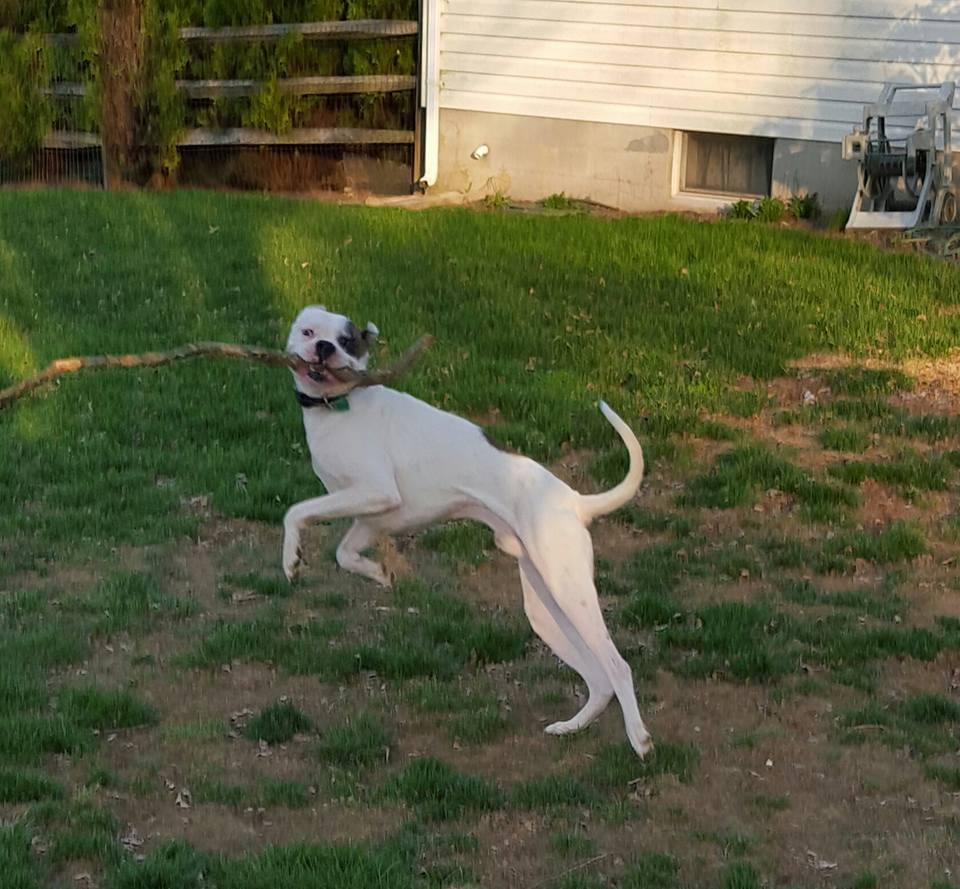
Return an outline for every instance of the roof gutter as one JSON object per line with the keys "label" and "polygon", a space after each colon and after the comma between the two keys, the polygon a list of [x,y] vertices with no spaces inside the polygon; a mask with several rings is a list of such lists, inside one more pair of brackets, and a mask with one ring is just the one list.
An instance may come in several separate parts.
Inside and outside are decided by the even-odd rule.
{"label": "roof gutter", "polygon": [[420,67],[420,86],[421,104],[424,110],[424,146],[423,175],[418,183],[422,191],[436,184],[438,173],[440,72],[439,68],[440,0],[423,0],[422,9],[423,13]]}

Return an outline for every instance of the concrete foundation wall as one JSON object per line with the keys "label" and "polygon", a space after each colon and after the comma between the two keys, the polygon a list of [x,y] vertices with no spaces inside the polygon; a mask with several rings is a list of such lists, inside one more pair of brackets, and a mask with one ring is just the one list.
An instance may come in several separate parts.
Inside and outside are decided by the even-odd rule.
{"label": "concrete foundation wall", "polygon": [[[439,175],[436,190],[453,190],[476,198],[499,191],[519,200],[537,200],[563,191],[570,197],[589,200],[630,211],[661,210],[670,197],[672,150],[672,132],[663,129],[442,109],[440,119]],[[488,145],[489,153],[479,160],[470,156],[479,145]]]}
{"label": "concrete foundation wall", "polygon": [[775,142],[771,191],[773,196],[785,199],[794,194],[817,192],[825,213],[830,213],[839,208],[849,209],[857,190],[857,163],[853,161],[843,161],[841,157],[841,145],[830,143],[779,139]]}
{"label": "concrete foundation wall", "polygon": [[[519,200],[537,200],[562,191],[570,197],[589,200],[631,212],[694,209],[708,212],[726,204],[730,200],[673,193],[675,132],[668,129],[447,109],[440,113],[439,175],[435,191],[455,191],[475,200],[498,191]],[[783,198],[797,192],[817,192],[826,211],[850,205],[856,186],[856,164],[841,161],[839,145],[796,140],[775,140],[772,194]],[[479,146],[487,146],[487,154],[475,159],[472,155]]]}

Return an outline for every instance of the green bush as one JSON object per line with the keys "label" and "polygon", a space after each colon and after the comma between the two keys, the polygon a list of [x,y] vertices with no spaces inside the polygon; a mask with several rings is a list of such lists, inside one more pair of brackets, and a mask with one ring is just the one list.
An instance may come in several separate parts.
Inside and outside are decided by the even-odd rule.
{"label": "green bush", "polygon": [[48,81],[47,58],[44,41],[39,34],[32,33],[19,37],[0,31],[0,157],[16,161],[39,148],[53,121],[53,109],[51,103],[41,90]]}
{"label": "green bush", "polygon": [[[293,96],[280,91],[279,81],[290,77],[415,73],[415,42],[412,37],[342,42],[304,40],[301,35],[289,34],[279,40],[212,44],[186,44],[178,39],[177,29],[187,24],[211,27],[353,19],[416,19],[416,3],[405,0],[144,0],[142,79],[137,98],[138,141],[142,147],[126,172],[136,178],[172,171],[177,165],[177,140],[186,127],[254,127],[280,134],[297,127],[344,125],[391,128],[412,127],[413,92],[348,95]],[[0,27],[20,32],[16,37],[0,29],[0,158],[21,158],[36,150],[56,119],[67,129],[97,131],[102,101],[99,14],[100,0],[31,0],[8,9],[0,2]],[[189,102],[176,87],[177,79],[250,79],[264,82],[264,88],[251,97]],[[41,90],[53,80],[81,81],[87,90],[82,98],[52,99]],[[73,47],[47,46],[40,35],[49,30],[74,30],[80,38]]]}

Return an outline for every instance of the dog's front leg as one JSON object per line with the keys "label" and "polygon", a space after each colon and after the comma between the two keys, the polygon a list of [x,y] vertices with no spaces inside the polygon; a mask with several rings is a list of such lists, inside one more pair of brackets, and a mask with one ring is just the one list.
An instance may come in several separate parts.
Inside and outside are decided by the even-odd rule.
{"label": "dog's front leg", "polygon": [[395,486],[386,485],[382,488],[364,487],[351,488],[299,502],[289,508],[284,518],[283,568],[288,580],[292,581],[296,578],[301,560],[300,535],[303,528],[308,522],[320,522],[343,518],[381,514],[399,506],[401,502],[400,495]]}

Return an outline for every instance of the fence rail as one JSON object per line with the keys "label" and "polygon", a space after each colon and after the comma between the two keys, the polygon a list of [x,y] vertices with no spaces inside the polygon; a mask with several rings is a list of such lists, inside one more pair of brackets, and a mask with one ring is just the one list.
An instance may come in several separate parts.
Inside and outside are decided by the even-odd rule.
{"label": "fence rail", "polygon": [[[417,79],[412,75],[352,75],[348,76],[310,76],[282,79],[275,82],[281,94],[304,96],[312,95],[358,94],[408,91],[416,89]],[[176,87],[192,100],[205,99],[251,97],[270,85],[268,81],[245,79],[177,80]],[[42,90],[46,94],[61,98],[76,98],[86,96],[87,88],[84,83],[62,81]]]}
{"label": "fence rail", "polygon": [[[388,20],[364,19],[360,20],[233,26],[217,28],[199,27],[183,27],[179,29],[180,39],[191,42],[208,42],[213,43],[266,41],[277,40],[289,34],[297,34],[308,40],[331,40],[376,39],[395,37],[415,36],[419,29],[418,22],[410,20]],[[79,43],[79,35],[75,33],[52,33],[45,36],[51,44],[61,46],[73,46]]]}
{"label": "fence rail", "polygon": [[222,129],[198,128],[186,131],[178,141],[178,147],[223,146],[315,145],[325,144],[379,145],[396,144],[412,144],[414,140],[414,131],[340,127],[332,128],[297,128],[283,134],[276,134],[269,131],[243,127]]}
{"label": "fence rail", "polygon": [[62,150],[70,150],[86,148],[98,148],[102,146],[101,137],[96,133],[67,131],[53,131],[46,136],[43,141],[43,147],[47,149]]}
{"label": "fence rail", "polygon": [[[412,75],[354,75],[350,76],[308,76],[277,80],[277,89],[283,94],[303,96],[312,95],[356,94],[408,91],[416,89],[416,77]],[[177,87],[191,99],[205,99],[247,97],[255,95],[268,86],[268,81],[240,80],[211,80],[177,81]]]}
{"label": "fence rail", "polygon": [[[417,145],[420,120],[418,115],[410,129],[351,126],[327,126],[298,127],[279,133],[257,128],[240,126],[219,128],[200,126],[183,130],[177,140],[177,147],[184,149],[203,148],[245,149],[274,146],[279,150],[289,147],[338,146],[355,151],[365,146],[374,151],[392,151],[392,147],[413,146],[413,167],[418,165]],[[253,97],[268,89],[275,89],[287,96],[341,96],[417,92],[421,83],[417,74],[372,74],[332,76],[294,76],[274,81],[241,78],[233,79],[184,79],[176,81],[176,89],[190,102]],[[227,43],[274,42],[290,34],[314,41],[375,40],[389,38],[419,38],[419,22],[411,20],[362,19],[350,21],[329,21],[223,27],[183,27],[178,30],[180,39],[189,44],[221,45]],[[104,165],[104,183],[107,178],[106,154],[113,149],[99,133],[80,131],[77,123],[70,127],[68,112],[57,129],[48,133],[41,144],[44,150],[79,153],[83,150],[99,149]],[[41,91],[61,103],[71,103],[88,95],[91,87],[88,83],[65,80],[49,84]],[[45,34],[51,46],[79,47],[80,37],[74,33]]]}

